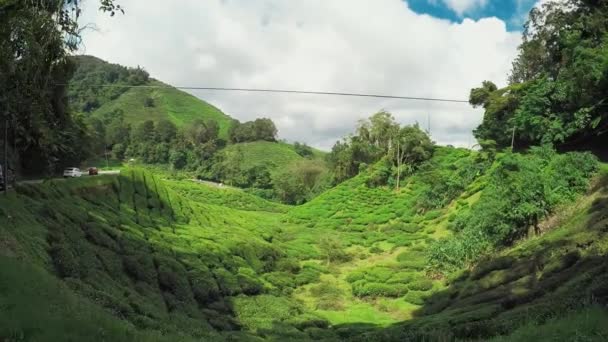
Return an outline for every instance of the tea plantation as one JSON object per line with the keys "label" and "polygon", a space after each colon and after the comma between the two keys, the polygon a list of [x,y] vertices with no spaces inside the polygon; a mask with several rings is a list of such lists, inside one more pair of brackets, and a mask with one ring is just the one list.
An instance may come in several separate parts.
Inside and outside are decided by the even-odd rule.
{"label": "tea plantation", "polygon": [[[431,159],[405,180],[400,189],[372,184],[376,165],[297,208],[270,202],[238,189],[206,185],[187,180],[166,179],[167,175],[140,169],[125,169],[120,176],[104,176],[22,185],[0,201],[0,341],[108,340],[113,341],[303,340],[432,341],[471,340],[521,341],[552,340],[604,341],[608,336],[608,170],[586,153],[559,154],[539,149],[523,155],[509,153],[492,156],[462,149],[438,148]],[[540,209],[530,203],[543,203]]]}

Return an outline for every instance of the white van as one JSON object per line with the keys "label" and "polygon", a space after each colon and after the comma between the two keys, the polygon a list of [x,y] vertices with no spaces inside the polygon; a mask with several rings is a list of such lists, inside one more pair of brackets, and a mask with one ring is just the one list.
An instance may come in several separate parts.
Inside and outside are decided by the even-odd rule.
{"label": "white van", "polygon": [[81,177],[82,175],[82,173],[80,169],[78,168],[66,168],[63,173],[63,177],[66,178],[70,177],[71,178]]}

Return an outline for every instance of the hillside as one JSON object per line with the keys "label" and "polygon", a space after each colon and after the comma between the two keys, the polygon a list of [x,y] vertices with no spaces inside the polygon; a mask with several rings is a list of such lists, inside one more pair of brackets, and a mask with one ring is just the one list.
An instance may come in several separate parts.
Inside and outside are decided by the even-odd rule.
{"label": "hillside", "polygon": [[[607,302],[608,280],[606,273],[608,169],[604,168],[585,194],[563,204],[555,215],[542,223],[544,234],[521,240],[467,267],[441,274],[429,267],[429,259],[439,239],[455,240],[459,233],[452,227],[458,216],[474,208],[493,189],[488,185],[492,175],[510,160],[506,154],[490,164],[480,153],[441,147],[424,167],[407,178],[400,192],[388,187],[369,187],[373,168],[299,207],[289,207],[266,201],[236,189],[161,178],[140,170],[125,170],[119,177],[105,176],[21,186],[7,198],[0,198],[0,265],[0,306],[0,337],[29,340],[51,340],[82,337],[118,340],[251,340],[259,337],[276,340],[294,339],[387,340],[444,340],[493,337],[517,331],[513,338],[531,335],[531,326],[547,323],[545,332],[569,317],[580,321],[588,329],[580,332],[575,325],[561,328],[559,337],[588,336],[590,341],[605,332],[608,315],[601,306]],[[437,176],[460,180],[452,192],[435,188]],[[432,202],[435,209],[424,209]]]}
{"label": "hillside", "polygon": [[[69,94],[71,103],[79,110],[89,111],[91,116],[102,117],[117,110],[122,111],[126,123],[137,123],[147,120],[154,120],[167,119],[179,126],[189,123],[197,119],[217,121],[220,128],[220,136],[226,139],[228,131],[232,118],[210,104],[183,91],[171,87],[157,80],[147,77],[142,80],[137,80],[130,76],[122,78],[116,76],[122,70],[127,73],[126,68],[113,64],[108,63],[92,56],[76,56],[75,59],[77,67],[74,75],[70,82]],[[121,88],[120,85],[129,85],[140,86],[143,88]],[[108,89],[95,86],[113,84],[115,88]],[[160,88],[144,88],[149,87],[162,87]]]}
{"label": "hillside", "polygon": [[305,159],[296,153],[292,145],[284,143],[278,143],[263,141],[258,141],[256,142],[240,143],[227,146],[225,151],[229,153],[238,151],[243,155],[243,159],[241,165],[242,168],[247,169],[260,165],[268,166],[272,169],[285,166],[295,161],[301,160]]}
{"label": "hillside", "polygon": [[[104,104],[99,108],[92,112],[93,116],[102,116],[117,110],[123,110],[126,122],[131,123],[135,123],[140,122],[144,119],[157,121],[160,119],[168,119],[179,127],[198,119],[207,120],[212,120],[218,122],[220,129],[220,136],[226,139],[232,119],[215,107],[195,97],[180,90],[171,87],[167,88],[133,88],[128,90],[115,100]],[[168,87],[166,84],[152,79],[147,85],[151,86]],[[147,99],[152,99],[152,105],[147,107],[145,103]]]}
{"label": "hillside", "polygon": [[[251,169],[262,166],[270,172],[286,169],[293,162],[306,160],[303,156],[323,162],[325,153],[302,144],[291,144],[276,141],[278,132],[271,119],[261,118],[248,122],[240,123],[210,104],[180,90],[171,87],[150,77],[146,71],[140,68],[129,68],[116,64],[112,64],[91,56],[78,56],[73,58],[77,69],[70,81],[68,97],[72,108],[82,113],[91,137],[83,148],[92,152],[91,159],[84,164],[105,164],[105,153],[110,152],[116,164],[123,160],[134,159],[145,164],[167,165],[174,169],[198,173],[201,177],[220,182],[229,182],[244,187],[271,187],[269,176],[261,183],[252,181]],[[233,154],[236,166],[222,163]],[[238,171],[226,174],[225,170],[238,167]]]}

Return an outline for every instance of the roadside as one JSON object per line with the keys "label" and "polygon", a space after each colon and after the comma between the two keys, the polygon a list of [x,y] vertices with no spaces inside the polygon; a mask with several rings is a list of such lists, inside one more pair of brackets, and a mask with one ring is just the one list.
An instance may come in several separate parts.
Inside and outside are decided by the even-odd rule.
{"label": "roadside", "polygon": [[[66,178],[59,176],[50,178],[34,179],[30,179],[18,181],[17,180],[16,184],[39,184],[45,182],[43,181],[52,180],[63,180],[67,181],[72,178]],[[120,170],[111,170],[103,171],[99,170],[98,175],[116,175],[120,174]],[[81,177],[95,177],[95,175],[89,175],[85,173],[83,173]],[[9,190],[13,189],[11,188],[13,187],[9,186]],[[78,178],[80,177],[75,177]]]}

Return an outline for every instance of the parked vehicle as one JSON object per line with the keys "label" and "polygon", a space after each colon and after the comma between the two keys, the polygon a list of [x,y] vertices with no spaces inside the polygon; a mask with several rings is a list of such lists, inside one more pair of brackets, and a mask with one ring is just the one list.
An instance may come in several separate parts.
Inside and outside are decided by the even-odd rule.
{"label": "parked vehicle", "polygon": [[80,169],[78,168],[66,168],[63,173],[63,177],[66,178],[70,177],[72,178],[81,177],[82,175],[82,173]]}
{"label": "parked vehicle", "polygon": [[89,168],[88,169],[88,175],[91,176],[98,175],[98,171],[99,172],[97,168],[95,167],[91,167]]}
{"label": "parked vehicle", "polygon": [[[4,180],[5,182],[4,176],[3,174],[4,170],[3,166],[0,163],[0,191],[4,190],[6,188],[5,187]],[[9,166],[8,170],[7,175],[8,173],[8,182],[9,186],[14,183],[14,174],[12,170]]]}

